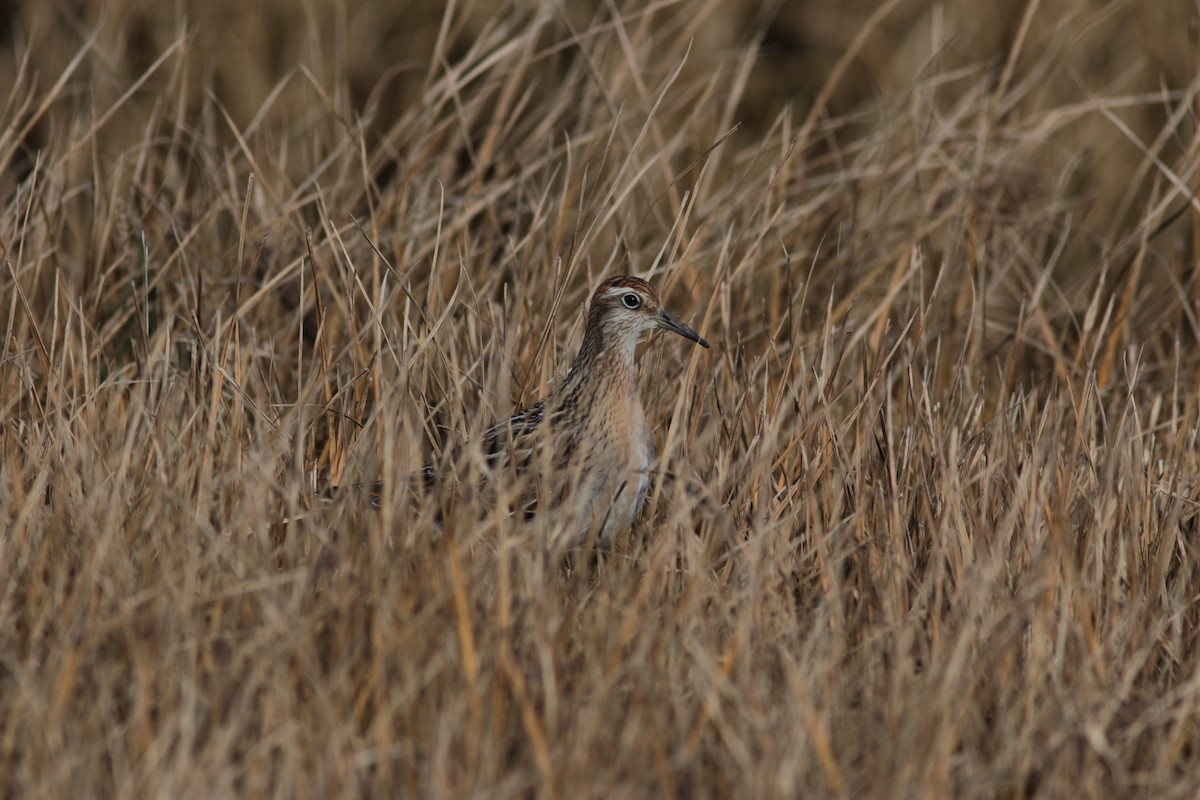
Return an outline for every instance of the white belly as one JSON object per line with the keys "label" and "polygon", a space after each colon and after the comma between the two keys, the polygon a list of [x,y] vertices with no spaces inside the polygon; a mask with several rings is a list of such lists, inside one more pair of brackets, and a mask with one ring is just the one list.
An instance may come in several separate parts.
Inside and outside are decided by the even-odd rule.
{"label": "white belly", "polygon": [[614,496],[599,538],[599,545],[606,549],[611,547],[614,538],[629,529],[640,512],[648,493],[650,485],[650,472],[655,456],[652,436],[647,428],[640,438],[640,444],[636,447],[623,480],[618,481],[608,489]]}
{"label": "white belly", "polygon": [[655,458],[653,438],[641,407],[638,403],[631,411],[624,409],[625,417],[617,422],[603,417],[598,427],[583,432],[581,439],[595,443],[589,448],[581,448],[586,455],[568,466],[563,474],[564,484],[553,487],[552,497],[561,498],[570,495],[560,506],[556,503],[556,537],[567,537],[567,546],[581,545],[592,535],[600,548],[610,548],[615,538],[629,530],[645,502],[650,486],[650,471]]}

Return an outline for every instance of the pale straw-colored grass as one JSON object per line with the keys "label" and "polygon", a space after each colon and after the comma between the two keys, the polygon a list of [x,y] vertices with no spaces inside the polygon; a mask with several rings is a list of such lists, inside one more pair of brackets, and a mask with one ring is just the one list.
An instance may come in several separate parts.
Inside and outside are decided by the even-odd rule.
{"label": "pale straw-colored grass", "polygon": [[[780,36],[762,20],[719,36],[728,8],[691,1],[653,5],[413,12],[421,44],[396,33],[390,3],[364,3],[359,11],[266,4],[273,18],[225,3],[226,29],[132,6],[74,19],[72,46],[44,33],[67,9],[15,23],[0,158],[0,787],[18,797],[1194,797],[1200,788],[1197,506],[1200,364],[1193,257],[1196,82],[1079,81],[1070,103],[1038,90],[1073,69],[1068,46],[1106,18],[1036,8],[1003,50],[956,65],[935,57],[900,90],[847,99],[837,90],[884,28],[891,7],[863,20],[821,93],[744,108]],[[545,554],[546,520],[513,521],[466,489],[418,496],[401,477],[551,388],[575,353],[588,291],[602,277],[628,271],[652,278],[672,308],[715,344],[711,352],[656,340],[640,361],[662,469],[639,524],[610,554],[563,559]],[[383,478],[383,509],[313,499],[321,484]],[[1122,196],[1096,198],[1095,159],[1122,159]],[[1116,132],[1122,147],[1090,154],[1077,144],[1081,130]],[[1160,123],[1148,136],[1129,119],[1144,111]],[[380,54],[371,33],[406,49]]]}

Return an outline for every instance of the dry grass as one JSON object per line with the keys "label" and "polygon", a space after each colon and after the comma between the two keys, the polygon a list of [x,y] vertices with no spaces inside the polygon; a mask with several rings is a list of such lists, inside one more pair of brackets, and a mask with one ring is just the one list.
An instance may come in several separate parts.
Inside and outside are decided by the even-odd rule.
{"label": "dry grass", "polygon": [[[12,796],[268,796],[1193,797],[1200,789],[1197,502],[1200,364],[1194,255],[1197,81],[1125,76],[1113,86],[1082,70],[1070,101],[1039,90],[1073,70],[1068,46],[1112,14],[1037,8],[1005,45],[958,68],[934,58],[899,91],[854,99],[836,93],[888,16],[861,21],[823,91],[792,109],[775,96],[747,109],[768,16],[743,29],[728,23],[729,4],[682,1],[617,9],[413,11],[413,49],[382,53],[402,38],[385,9],[263,4],[275,18],[221,3],[236,51],[206,59],[222,36],[171,13],[111,4],[106,20],[58,11],[14,22],[5,128],[0,133],[0,527],[0,787]],[[664,470],[641,521],[613,553],[567,565],[543,552],[537,535],[465,495],[409,498],[393,479],[548,389],[579,343],[582,303],[598,278],[627,270],[660,282],[671,305],[715,344],[709,353],[660,339],[642,356],[644,391]],[[378,513],[312,500],[318,480],[389,477],[389,500]],[[1079,138],[1089,130],[1122,143],[1096,155],[1120,171],[1120,196],[1101,195]],[[45,32],[66,21],[77,31],[69,47]]]}

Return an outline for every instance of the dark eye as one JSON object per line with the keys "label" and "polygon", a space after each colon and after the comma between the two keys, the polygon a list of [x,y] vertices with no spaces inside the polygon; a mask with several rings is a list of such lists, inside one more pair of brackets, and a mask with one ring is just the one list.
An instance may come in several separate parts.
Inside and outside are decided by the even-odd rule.
{"label": "dark eye", "polygon": [[628,293],[623,296],[622,301],[625,307],[629,309],[636,309],[641,305],[641,300],[639,296],[633,293]]}

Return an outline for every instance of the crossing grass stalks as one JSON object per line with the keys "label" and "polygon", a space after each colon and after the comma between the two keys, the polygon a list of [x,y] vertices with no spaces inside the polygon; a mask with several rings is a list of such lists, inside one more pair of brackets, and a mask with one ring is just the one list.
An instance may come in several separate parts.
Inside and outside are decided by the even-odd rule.
{"label": "crossing grass stalks", "polygon": [[[739,125],[768,26],[732,45],[704,49],[722,6],[688,1],[485,13],[473,4],[428,16],[428,39],[362,92],[351,48],[318,44],[287,73],[255,68],[259,50],[230,54],[245,83],[211,62],[213,30],[135,13],[78,19],[70,53],[13,35],[13,78],[0,145],[0,331],[0,785],[12,796],[1193,797],[1200,788],[1197,503],[1200,366],[1193,248],[1197,80],[1146,91],[1081,83],[1070,104],[1039,95],[1040,79],[1066,71],[1062,51],[1017,36],[997,61],[950,67],[935,59],[904,88],[835,108],[839,73],[805,106],[755,107],[756,125]],[[469,490],[413,493],[402,477],[547,391],[568,365],[580,338],[587,292],[601,278],[624,271],[651,278],[670,306],[715,344],[710,352],[658,341],[641,356],[642,390],[662,459],[643,518],[610,553],[547,554],[547,520],[514,521]],[[1099,200],[1082,181],[1089,155],[1073,145],[1080,125],[1119,131],[1132,151],[1122,197]],[[366,3],[356,17],[318,7],[280,21],[279,48],[366,36],[387,5]],[[385,478],[382,508],[318,500],[318,489]],[[1143,140],[1123,115],[1150,109],[1161,127]],[[1059,42],[1097,22],[1072,15],[1050,29]],[[1083,222],[1095,204],[1126,209],[1102,225]],[[845,50],[851,65],[884,16]]]}

